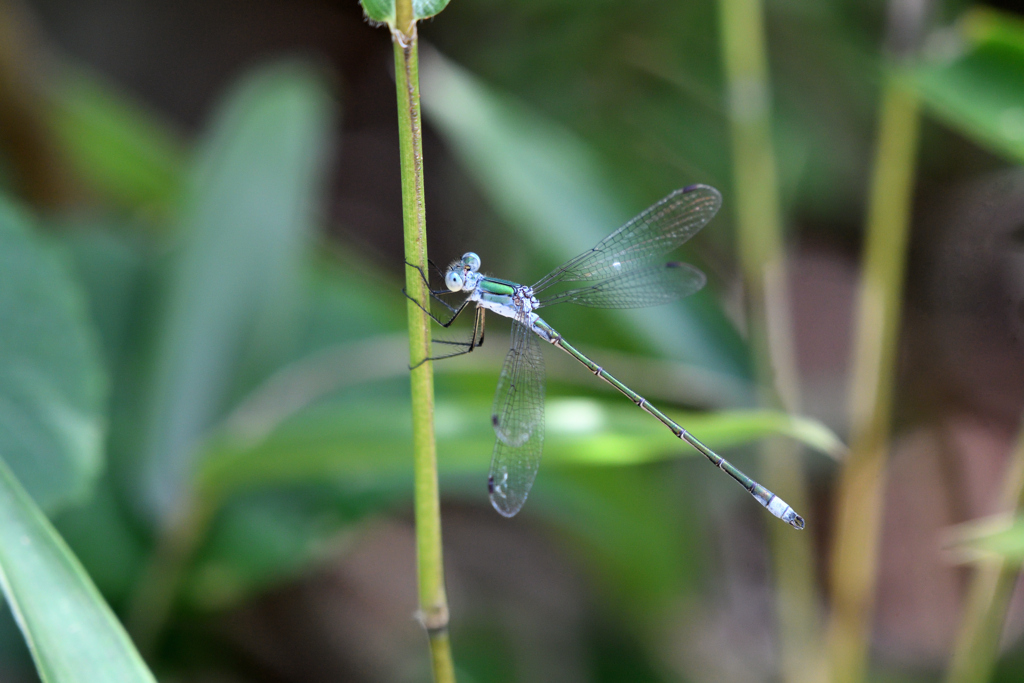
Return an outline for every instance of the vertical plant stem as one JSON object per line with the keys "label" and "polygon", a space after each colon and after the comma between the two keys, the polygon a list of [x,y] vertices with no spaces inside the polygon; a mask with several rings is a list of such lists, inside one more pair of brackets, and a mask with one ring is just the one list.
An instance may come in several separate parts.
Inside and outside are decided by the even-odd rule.
{"label": "vertical plant stem", "polygon": [[173,516],[169,526],[159,535],[157,546],[138,581],[130,601],[126,619],[126,626],[143,657],[149,658],[154,654],[163,630],[173,611],[185,571],[199,544],[206,535],[220,502],[196,496],[186,498],[182,507],[184,513]]}
{"label": "vertical plant stem", "polygon": [[896,69],[885,75],[880,105],[878,138],[870,189],[862,280],[859,294],[850,404],[851,449],[841,472],[837,498],[836,527],[830,568],[832,607],[828,632],[830,671],[834,683],[853,683],[864,679],[876,581],[876,568],[895,377],[899,324],[911,213],[919,118],[917,98],[901,81],[900,73]]}
{"label": "vertical plant stem", "polygon": [[[799,401],[799,385],[792,342],[790,312],[773,143],[771,135],[770,89],[761,0],[721,0],[721,35],[730,117],[738,233],[737,242],[748,293],[749,331],[762,405],[797,410]],[[820,630],[810,534],[798,534],[783,525],[771,524],[769,528],[774,565],[783,681],[810,681],[820,672],[818,639]],[[807,509],[805,476],[795,447],[775,438],[764,443],[761,453],[763,478],[800,512]]]}
{"label": "vertical plant stem", "polygon": [[[414,485],[419,607],[419,617],[428,635],[435,683],[455,681],[448,632],[449,616],[444,581],[434,416],[433,366],[431,362],[422,362],[431,355],[430,319],[422,309],[409,300],[408,317],[410,349],[411,384],[414,460]],[[401,164],[405,259],[427,273],[427,261],[422,144],[416,27],[410,0],[396,2],[396,23],[392,30],[395,63]],[[406,267],[406,290],[418,300],[429,303],[429,290],[416,268]]]}
{"label": "vertical plant stem", "polygon": [[[1019,567],[1000,558],[993,558],[977,565],[967,590],[964,611],[946,678],[948,683],[980,683],[990,680],[997,656],[1009,600],[1020,571]],[[1024,427],[1020,432],[1004,479],[1000,502],[1001,509],[1009,513],[1024,507]]]}

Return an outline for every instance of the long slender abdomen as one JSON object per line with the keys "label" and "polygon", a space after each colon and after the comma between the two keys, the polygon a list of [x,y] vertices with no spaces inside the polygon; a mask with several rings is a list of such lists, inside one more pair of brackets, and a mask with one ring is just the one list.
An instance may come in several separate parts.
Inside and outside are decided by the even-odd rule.
{"label": "long slender abdomen", "polygon": [[708,460],[731,476],[735,480],[772,514],[798,529],[803,529],[806,523],[789,505],[765,487],[761,485],[706,446],[686,430],[665,415],[648,401],[628,387],[563,339],[561,335],[543,320],[537,316],[533,329],[540,336],[578,360],[595,375],[614,387],[642,409],[656,418],[669,428],[675,436],[689,444],[704,455]]}

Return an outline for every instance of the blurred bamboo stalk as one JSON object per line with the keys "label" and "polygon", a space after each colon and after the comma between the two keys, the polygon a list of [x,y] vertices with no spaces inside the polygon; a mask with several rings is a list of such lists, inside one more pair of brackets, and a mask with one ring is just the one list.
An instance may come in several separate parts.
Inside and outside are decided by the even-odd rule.
{"label": "blurred bamboo stalk", "polygon": [[[418,306],[410,300],[407,307],[408,315],[411,387],[414,460],[414,496],[419,596],[419,617],[428,635],[435,683],[453,683],[455,679],[448,632],[449,613],[444,582],[437,459],[434,425],[434,387],[432,362],[422,362],[431,355],[430,317]],[[429,290],[420,273],[428,272],[418,60],[418,38],[411,0],[397,0],[395,25],[391,27],[394,52],[400,146],[405,257],[407,262],[420,268],[406,267],[406,291],[418,300],[429,304]]]}
{"label": "blurred bamboo stalk", "polygon": [[[762,3],[758,0],[721,0],[721,34],[731,130],[739,254],[748,293],[749,333],[762,406],[782,407],[791,412],[799,409],[799,380],[793,345],[786,262],[771,128],[770,89]],[[769,523],[772,552],[783,680],[794,682],[818,680],[821,676],[819,607],[810,534],[796,534],[787,526]],[[761,452],[762,478],[798,511],[807,511],[806,479],[797,449],[790,443],[775,438],[764,443]]]}
{"label": "blurred bamboo stalk", "polygon": [[[1020,572],[1019,566],[999,558],[993,558],[978,564],[975,568],[966,595],[964,611],[946,678],[947,683],[981,683],[991,678],[997,656],[1009,601]],[[1010,513],[1024,506],[1024,427],[1022,427],[1009,463],[1000,498],[1000,510]]]}
{"label": "blurred bamboo stalk", "polygon": [[850,402],[851,449],[842,469],[837,495],[836,526],[830,568],[832,606],[828,631],[828,653],[832,683],[856,682],[865,679],[876,578],[876,569],[895,378],[898,336],[911,214],[919,118],[917,97],[901,82],[901,73],[894,66],[884,77],[879,116],[879,129],[870,189],[862,280],[859,295]]}

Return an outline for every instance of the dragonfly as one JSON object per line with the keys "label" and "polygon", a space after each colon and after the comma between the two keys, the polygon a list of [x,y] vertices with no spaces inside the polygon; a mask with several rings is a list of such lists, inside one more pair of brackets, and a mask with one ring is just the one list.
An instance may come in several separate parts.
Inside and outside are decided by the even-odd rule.
{"label": "dragonfly", "polygon": [[[562,335],[537,314],[538,309],[566,302],[593,308],[635,308],[665,304],[700,291],[706,283],[706,275],[693,265],[660,259],[690,239],[712,219],[722,204],[721,194],[711,186],[696,184],[672,192],[599,242],[596,246],[574,257],[531,286],[481,274],[481,257],[469,251],[444,272],[445,289],[431,290],[426,274],[416,265],[432,299],[444,305],[452,316],[443,321],[426,306],[410,296],[436,323],[447,329],[469,306],[476,305],[472,335],[468,341],[435,340],[435,344],[448,345],[448,351],[421,361],[449,358],[471,352],[483,344],[485,312],[490,311],[512,320],[511,347],[503,364],[492,409],[492,424],[497,435],[487,485],[492,506],[503,516],[512,517],[523,507],[539,470],[544,438],[544,364],[540,342],[546,342],[564,351],[670,429],[675,436],[689,444],[736,481],[773,515],[801,530],[806,523],[788,504],[702,443],[697,438],[564,339]],[[541,295],[557,284],[582,283],[545,298]],[[466,295],[460,305],[454,306],[440,297],[457,293]]]}

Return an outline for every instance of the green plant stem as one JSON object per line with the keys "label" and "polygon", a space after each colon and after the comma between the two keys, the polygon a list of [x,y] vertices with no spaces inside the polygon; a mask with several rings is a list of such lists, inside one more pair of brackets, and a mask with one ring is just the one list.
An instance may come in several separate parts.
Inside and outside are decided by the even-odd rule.
{"label": "green plant stem", "polygon": [[[419,599],[419,616],[428,634],[435,683],[455,681],[447,628],[449,617],[444,581],[434,415],[433,365],[422,361],[431,355],[430,319],[422,309],[409,301],[408,313],[411,374],[411,385],[414,461],[414,486]],[[403,0],[396,4],[397,28],[392,29],[395,60],[400,144],[405,254],[407,262],[427,271],[427,260],[417,38],[410,0]],[[429,290],[416,268],[406,267],[406,290],[419,301],[429,302]]]}
{"label": "green plant stem", "polygon": [[[966,595],[964,611],[946,678],[947,683],[980,683],[990,680],[997,656],[1009,600],[1020,572],[1020,567],[999,557],[980,562],[975,568]],[[999,508],[1008,513],[1021,509],[1024,504],[1024,429],[1022,427],[1004,479]]]}
{"label": "green plant stem", "polygon": [[[789,412],[799,409],[799,384],[791,336],[791,323],[773,144],[771,134],[770,89],[761,0],[721,0],[721,34],[731,128],[739,255],[748,291],[749,333],[762,406],[775,408],[782,404]],[[821,670],[820,660],[818,603],[810,535],[795,533],[785,525],[769,524],[776,587],[783,681],[812,681]],[[761,454],[762,477],[797,510],[807,513],[806,479],[796,447],[774,438],[763,443]]]}
{"label": "green plant stem", "polygon": [[148,659],[155,650],[164,627],[172,612],[184,572],[198,545],[205,536],[218,504],[210,500],[187,500],[184,513],[176,517],[160,535],[157,546],[138,581],[127,612],[126,626],[141,654]]}
{"label": "green plant stem", "polygon": [[917,97],[902,83],[900,71],[894,70],[885,75],[880,104],[878,140],[871,181],[862,280],[859,294],[850,404],[851,449],[841,473],[837,497],[836,526],[830,569],[832,606],[828,631],[831,680],[837,683],[853,683],[864,679],[876,581],[877,553],[882,515],[886,464],[894,392],[897,348],[907,248],[910,226],[919,118]]}

